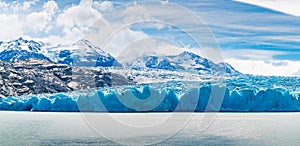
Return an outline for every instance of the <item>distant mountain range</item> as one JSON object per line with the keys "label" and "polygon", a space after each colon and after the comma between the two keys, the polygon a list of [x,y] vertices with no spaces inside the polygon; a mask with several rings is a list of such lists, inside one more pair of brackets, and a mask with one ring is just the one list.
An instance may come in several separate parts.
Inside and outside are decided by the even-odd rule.
{"label": "distant mountain range", "polygon": [[[122,67],[118,60],[98,47],[86,40],[81,40],[73,44],[69,45],[60,45],[53,47],[47,47],[44,43],[31,40],[26,40],[21,38],[7,42],[0,42],[0,60],[7,62],[11,62],[29,59],[30,58],[36,58],[45,60],[50,61],[56,63],[65,64],[74,66],[97,67]],[[214,74],[222,72],[226,72],[228,74],[235,75],[242,74],[236,70],[229,64],[225,63],[221,63],[217,64],[211,61],[196,54],[189,52],[185,51],[178,55],[168,56],[154,56],[156,55],[143,56],[135,59],[130,62],[126,62],[123,67],[127,67],[138,70],[139,69],[153,69],[170,70],[174,71],[179,70],[191,71],[196,72],[200,74]]]}
{"label": "distant mountain range", "polygon": [[125,64],[128,66],[134,69],[143,69],[148,68],[153,69],[174,70],[184,70],[193,72],[197,72],[201,74],[214,74],[220,72],[225,72],[227,73],[236,75],[241,73],[236,70],[229,64],[225,63],[221,63],[217,64],[207,59],[195,54],[190,52],[184,51],[178,55],[166,56],[145,56],[137,58],[136,60]]}

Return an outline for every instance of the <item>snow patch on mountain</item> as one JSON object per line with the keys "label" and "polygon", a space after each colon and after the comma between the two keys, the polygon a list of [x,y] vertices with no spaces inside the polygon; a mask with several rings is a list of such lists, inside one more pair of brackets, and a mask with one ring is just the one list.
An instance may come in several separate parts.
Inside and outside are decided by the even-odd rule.
{"label": "snow patch on mountain", "polygon": [[65,64],[77,66],[83,66],[94,67],[98,66],[107,67],[115,66],[117,67],[121,67],[121,64],[112,56],[108,53],[104,52],[103,50],[98,47],[95,46],[88,41],[86,40],[79,40],[79,41],[71,45],[63,45],[65,46],[60,45],[55,47],[49,48],[48,47],[48,52],[51,52],[50,58],[55,62]]}
{"label": "snow patch on mountain", "polygon": [[116,59],[108,53],[104,51],[100,48],[94,45],[87,40],[80,40],[74,44],[68,45],[59,45],[54,47],[50,47],[40,42],[36,42],[32,40],[29,41],[21,38],[15,40],[7,42],[0,42],[0,60],[8,62],[23,60],[30,58],[35,58],[42,59],[53,62],[57,63],[70,65],[74,66],[95,67],[120,67],[133,69],[137,70],[154,69],[174,71],[183,71],[194,72],[200,74],[222,74],[224,73],[232,75],[240,75],[241,73],[237,71],[230,65],[226,63],[221,63],[217,64],[194,53],[185,51],[177,55],[156,55],[158,54],[147,55],[145,54],[136,58],[130,58],[131,56],[123,56],[129,59],[121,63]]}
{"label": "snow patch on mountain", "polygon": [[58,63],[71,65],[78,66],[83,66],[94,67],[98,66],[107,67],[115,66],[120,67],[122,64],[118,63],[114,57],[100,49],[100,48],[95,46],[86,40],[80,40],[74,44],[68,45],[60,45],[53,47],[49,47],[44,44],[40,42],[36,42],[32,40],[28,40],[21,38],[15,40],[7,42],[0,42],[0,60],[8,62],[18,61],[21,60],[25,60],[29,58],[34,58],[43,59],[54,62]]}
{"label": "snow patch on mountain", "polygon": [[36,42],[31,40],[29,41],[22,38],[18,38],[18,39],[12,41],[6,42],[1,42],[0,45],[0,60],[8,62],[11,62],[21,60],[25,60],[29,58],[35,58],[44,59],[50,61],[50,59],[42,53],[42,49],[44,45],[44,44],[40,42]]}
{"label": "snow patch on mountain", "polygon": [[157,56],[153,55],[145,56],[140,57],[131,62],[126,62],[127,67],[135,69],[154,69],[171,70],[173,71],[184,70],[192,72],[196,72],[200,74],[208,74],[227,73],[237,75],[241,74],[241,73],[237,71],[230,65],[226,63],[221,63],[217,64],[211,61],[196,54],[190,52],[184,51],[178,55],[166,56]]}

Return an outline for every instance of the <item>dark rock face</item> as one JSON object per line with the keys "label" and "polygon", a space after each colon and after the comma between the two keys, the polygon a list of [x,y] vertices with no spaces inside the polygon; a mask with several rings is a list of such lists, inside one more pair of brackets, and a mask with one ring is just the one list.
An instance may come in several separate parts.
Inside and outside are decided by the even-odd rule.
{"label": "dark rock face", "polygon": [[9,62],[0,62],[0,97],[11,96],[18,96],[26,94],[34,94],[49,93],[66,92],[75,90],[80,89],[84,89],[102,87],[120,85],[125,85],[129,83],[125,76],[117,74],[103,71],[103,70],[90,69],[81,67],[74,67],[63,64],[59,64],[50,62],[46,60],[34,59],[27,59],[27,60],[8,63]]}

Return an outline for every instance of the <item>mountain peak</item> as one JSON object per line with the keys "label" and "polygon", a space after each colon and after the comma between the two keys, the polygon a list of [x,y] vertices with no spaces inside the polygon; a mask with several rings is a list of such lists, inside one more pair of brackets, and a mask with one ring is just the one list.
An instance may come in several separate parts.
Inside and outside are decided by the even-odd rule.
{"label": "mountain peak", "polygon": [[96,46],[89,41],[84,39],[81,39],[76,42],[70,45],[58,46],[51,48],[47,50],[51,52],[56,52],[56,54],[52,55],[52,60],[54,60],[59,63],[72,65],[79,66],[84,66],[93,67],[97,66],[108,67],[116,66],[121,67],[120,63],[118,63],[114,57],[113,57],[108,53],[104,51],[99,47]]}
{"label": "mountain peak", "polygon": [[[0,59],[7,62],[11,62],[33,58],[45,59],[46,60],[58,63],[71,65],[75,66],[98,67],[96,66],[105,67],[122,67],[122,65],[112,56],[108,53],[102,50],[101,48],[94,45],[88,40],[82,39],[70,45],[58,46],[50,48],[45,47],[45,45],[41,43],[36,42],[32,40],[29,41],[21,37],[13,41],[0,43]],[[211,61],[196,54],[192,52],[184,51],[177,55],[165,55],[151,54],[145,55],[136,59],[126,62],[126,65],[134,69],[158,69],[175,71],[182,70],[196,72],[200,74],[213,74],[223,72],[225,67],[226,73],[233,74],[241,74],[232,67],[232,66],[226,63],[222,63],[216,64]]]}
{"label": "mountain peak", "polygon": [[202,57],[194,53],[188,51],[184,51],[177,56],[189,56],[193,58],[202,58]]}
{"label": "mountain peak", "polygon": [[80,40],[73,44],[72,46],[78,46],[82,48],[84,48],[91,51],[103,54],[103,55],[108,53],[104,53],[106,52],[104,51],[99,47],[95,46],[94,44],[89,41],[84,39],[80,39]]}
{"label": "mountain peak", "polygon": [[24,39],[21,37],[18,38],[14,40],[6,42],[9,43],[15,43],[13,42],[20,43],[24,43],[22,42],[26,43],[30,42],[29,41],[25,39]]}
{"label": "mountain peak", "polygon": [[[17,42],[24,43],[22,42],[26,43],[31,42],[35,42],[32,40],[28,40],[21,37],[18,38],[12,41],[10,41],[7,43],[12,42]],[[37,42],[36,41],[36,43],[37,43]]]}
{"label": "mountain peak", "polygon": [[22,41],[24,39],[21,37],[17,38],[19,39],[15,39],[18,40]]}
{"label": "mountain peak", "polygon": [[74,45],[82,46],[86,46],[90,48],[99,48],[97,47],[89,41],[84,39],[80,39],[80,40],[73,44]]}
{"label": "mountain peak", "polygon": [[73,43],[78,45],[79,44],[91,44],[91,42],[87,40],[83,39],[78,40],[76,43]]}
{"label": "mountain peak", "polygon": [[29,41],[24,39],[21,37],[17,39],[12,41],[0,43],[0,60],[8,62],[12,62],[20,60],[24,60],[30,58],[37,58],[49,60],[48,58],[41,53],[41,50],[44,44],[36,42],[32,40]]}
{"label": "mountain peak", "polygon": [[0,52],[5,51],[12,51],[10,50],[20,51],[35,52],[35,53],[39,52],[44,45],[44,44],[40,42],[36,42],[32,40],[27,40],[21,37],[17,39],[11,41],[5,42],[0,43]]}
{"label": "mountain peak", "polygon": [[196,54],[191,52],[185,51],[177,55],[163,56],[158,56],[150,55],[141,57],[134,61],[135,62],[128,63],[132,68],[137,69],[145,69],[149,68],[154,69],[159,69],[175,71],[182,70],[195,72],[195,71],[200,74],[213,74],[226,73],[224,72],[235,75],[240,73],[233,68],[233,67],[228,64],[224,63],[220,64],[216,64],[211,61]]}

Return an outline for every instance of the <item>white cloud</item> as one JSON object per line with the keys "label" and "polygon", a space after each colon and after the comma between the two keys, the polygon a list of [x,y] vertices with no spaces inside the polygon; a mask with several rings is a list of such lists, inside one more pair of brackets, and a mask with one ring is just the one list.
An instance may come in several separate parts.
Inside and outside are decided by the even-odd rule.
{"label": "white cloud", "polygon": [[247,74],[262,75],[271,76],[269,75],[284,76],[300,76],[299,72],[300,68],[300,61],[278,60],[271,58],[275,55],[287,54],[288,52],[277,51],[263,50],[238,49],[235,50],[227,50],[223,52],[224,56],[224,62],[226,62],[230,64],[236,69],[241,72]]}
{"label": "white cloud", "polygon": [[[131,6],[127,6],[125,7],[121,7],[123,8],[118,10],[120,11],[114,11],[111,13],[107,15],[105,15],[95,23],[91,29],[93,30],[84,36],[84,38],[89,40],[96,45],[101,47],[104,50],[110,53],[114,56],[118,56],[123,50],[125,48],[137,40],[138,40],[149,37],[147,34],[141,31],[135,31],[131,29],[130,29],[132,21],[133,22],[137,22],[139,19],[140,21],[145,20],[145,18],[144,13],[140,13],[144,11],[145,11],[144,7],[139,6],[135,7]],[[134,16],[131,16],[134,14],[138,14],[138,17]]]}
{"label": "white cloud", "polygon": [[23,33],[22,24],[20,23],[18,15],[12,14],[13,15],[0,14],[0,40],[6,41],[14,39],[19,37],[23,35]]}
{"label": "white cloud", "polygon": [[268,60],[272,59],[273,56],[278,55],[286,54],[286,52],[279,51],[265,50],[254,50],[248,49],[232,49],[228,50],[223,50],[224,59],[225,58],[236,58],[260,60]]}
{"label": "white cloud", "polygon": [[7,3],[3,1],[0,1],[0,13],[10,14],[14,14],[23,12],[27,10],[32,6],[36,4],[39,0],[34,0],[30,1],[26,1],[22,3],[16,2],[18,1],[12,1],[14,2]]}
{"label": "white cloud", "polygon": [[285,35],[283,36],[270,36],[264,39],[266,39],[266,40],[281,41],[288,41],[298,43],[300,43],[300,36],[298,35]]}
{"label": "white cloud", "polygon": [[90,26],[92,26],[97,20],[101,18],[101,13],[100,13],[95,9],[91,7],[92,5],[92,1],[90,0],[82,0],[79,5],[75,5],[66,9],[60,14],[58,16],[56,21],[58,26],[63,28],[63,31],[65,35],[65,39],[77,40],[84,36],[82,35],[89,30]]}
{"label": "white cloud", "polygon": [[0,2],[0,7],[2,11],[6,8],[9,7],[9,4],[5,3],[7,2],[1,1]]}
{"label": "white cloud", "polygon": [[30,39],[38,41],[45,43],[45,45],[50,47],[54,47],[60,44],[61,45],[71,44],[75,42],[72,40],[67,40],[69,39],[62,40],[64,39],[60,36],[55,35],[51,35],[43,38],[33,38],[31,37],[27,39]]}
{"label": "white cloud", "polygon": [[113,3],[109,1],[97,2],[99,1],[94,1],[92,7],[100,11],[101,12],[107,12],[112,10],[113,8]]}
{"label": "white cloud", "polygon": [[139,28],[147,29],[148,28],[152,29],[155,28],[158,30],[160,30],[167,27],[169,28],[173,27],[171,25],[162,23],[163,22],[154,22],[148,21],[150,22],[143,23],[139,23],[133,24],[134,28],[138,29]]}
{"label": "white cloud", "polygon": [[[213,49],[206,50],[205,55],[209,58],[215,61],[220,61],[221,52],[218,47],[214,37],[207,27],[201,20],[197,19],[198,17],[190,14],[190,12],[183,8],[179,11],[172,6],[164,5],[160,6],[154,5],[142,5],[138,4],[136,5],[130,5],[124,8],[119,8],[117,12],[114,12],[109,15],[104,15],[104,17],[110,25],[106,25],[105,22],[97,24],[99,25],[98,37],[97,35],[92,35],[88,38],[97,38],[97,41],[93,41],[99,46],[108,51],[115,56],[118,56],[118,53],[122,51],[124,47],[128,46],[134,41],[144,39],[145,36],[148,37],[146,33],[131,30],[127,28],[127,32],[125,31],[116,33],[120,28],[125,27],[131,26],[132,24],[148,22],[162,22],[157,24],[167,24],[169,23],[183,29],[182,31],[186,32],[194,38],[198,40],[205,48],[211,47]],[[108,37],[112,37],[106,46],[102,47]],[[165,26],[159,25],[160,26],[155,25],[154,27],[159,29]],[[147,27],[152,26],[154,25],[149,25]],[[142,27],[144,25],[138,25]],[[103,38],[102,36],[107,36]]]}
{"label": "white cloud", "polygon": [[[112,55],[117,56],[125,49],[130,45],[138,40],[141,40],[149,37],[148,35],[142,32],[136,31],[134,31],[128,28],[125,28],[121,30],[114,34],[113,35],[107,42],[108,43],[104,44],[104,48],[103,49],[107,51],[112,54]],[[98,36],[100,35],[102,34],[98,34]],[[95,41],[97,41],[96,39]]]}
{"label": "white cloud", "polygon": [[45,31],[47,34],[47,31],[50,29],[46,29],[50,21],[51,23],[53,16],[56,12],[58,10],[58,6],[56,2],[54,1],[47,1],[43,6],[43,10],[40,12],[34,12],[26,16],[26,22],[25,27],[27,31],[31,31],[35,33],[39,32],[40,31]]}
{"label": "white cloud", "polygon": [[3,1],[0,1],[0,40],[3,41],[7,41],[18,38],[18,37],[23,36],[24,36],[24,31],[23,27],[24,23],[24,15],[26,15],[26,11],[30,9],[31,6],[35,5],[38,1],[39,0],[35,0],[31,1],[28,1],[21,3],[15,1],[13,2],[8,3]]}
{"label": "white cloud", "polygon": [[121,63],[125,63],[128,61],[130,61],[138,58],[139,57],[146,55],[159,55],[157,56],[164,55],[177,55],[183,52],[183,49],[177,46],[176,45],[174,42],[169,42],[171,41],[161,38],[160,38],[144,37],[146,38],[138,39],[132,42],[127,46],[121,47],[122,51],[118,54],[117,58]]}
{"label": "white cloud", "polygon": [[51,1],[46,2],[43,7],[45,12],[50,13],[48,14],[53,15],[56,11],[58,8],[58,6],[56,2],[51,0]]}
{"label": "white cloud", "polygon": [[22,7],[24,11],[25,10],[28,10],[31,6],[36,4],[39,0],[34,0],[30,1],[26,1],[24,2]]}
{"label": "white cloud", "polygon": [[300,11],[299,7],[300,5],[300,1],[298,0],[237,0],[235,1],[242,2],[259,6],[271,9],[273,10],[282,12],[288,14],[296,16],[300,16]]}
{"label": "white cloud", "polygon": [[[13,1],[15,2],[4,2],[0,0],[0,41],[8,41],[19,37],[23,37],[30,38],[36,40],[42,40],[45,42],[50,42],[55,41],[52,43],[57,44],[61,43],[63,44],[78,41],[83,36],[85,32],[89,30],[89,27],[101,17],[101,13],[95,9],[91,7],[93,1],[89,0],[82,0],[79,5],[72,5],[64,9],[59,10],[58,6],[56,2],[51,0],[46,2],[42,5],[35,5],[39,1],[37,0],[21,2]],[[31,7],[34,5],[38,6],[34,8]],[[61,28],[62,32],[57,33]],[[40,33],[41,34],[46,34],[41,37]],[[39,10],[41,11],[34,11]]]}
{"label": "white cloud", "polygon": [[234,68],[243,73],[249,74],[260,75],[264,75],[268,76],[272,75],[281,76],[300,76],[300,71],[299,73],[300,67],[300,61],[277,60],[267,60],[269,61],[261,60],[245,60],[230,58],[231,59],[227,59],[224,61],[232,65]]}

